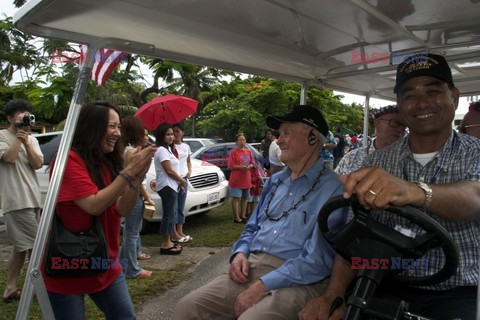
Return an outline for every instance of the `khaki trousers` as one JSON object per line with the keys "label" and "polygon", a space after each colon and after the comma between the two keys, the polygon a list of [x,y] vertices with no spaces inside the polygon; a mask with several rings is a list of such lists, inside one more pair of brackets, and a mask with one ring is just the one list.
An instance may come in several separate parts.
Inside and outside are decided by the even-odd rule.
{"label": "khaki trousers", "polygon": [[[283,264],[284,260],[265,253],[251,254],[249,257],[250,266],[249,277],[249,282],[245,284],[237,284],[225,273],[204,286],[190,293],[181,299],[175,307],[172,319],[177,320],[204,319],[206,320],[225,319],[236,319],[234,312],[234,307],[237,296],[240,294],[261,276],[277,268]],[[241,320],[264,320],[297,319],[298,312],[313,298],[323,294],[329,280],[325,280],[316,284],[296,286],[274,290],[257,304],[245,311],[238,319]]]}

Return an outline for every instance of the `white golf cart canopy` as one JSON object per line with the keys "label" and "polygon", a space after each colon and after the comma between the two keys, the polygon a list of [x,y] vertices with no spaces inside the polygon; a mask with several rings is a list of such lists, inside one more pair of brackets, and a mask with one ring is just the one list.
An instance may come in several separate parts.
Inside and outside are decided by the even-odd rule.
{"label": "white golf cart canopy", "polygon": [[[103,47],[201,65],[301,82],[304,86],[313,85],[366,96],[367,100],[371,97],[395,100],[393,92],[396,66],[404,55],[427,52],[445,55],[452,69],[455,83],[463,95],[479,94],[480,85],[480,0],[234,0],[31,0],[14,15],[14,23],[21,30],[33,35],[86,44],[93,50]],[[44,317],[49,320],[53,315],[39,269],[69,148],[85,93],[94,55],[89,55],[86,64],[82,67],[70,108],[50,184],[16,319],[27,319],[34,286]]]}
{"label": "white golf cart canopy", "polygon": [[478,93],[480,76],[480,2],[476,0],[287,0],[122,0],[31,0],[16,13],[14,19],[17,27],[30,34],[80,43],[93,44],[136,53],[299,82],[367,96],[392,100],[396,66],[404,54],[427,52],[438,53],[446,56],[454,74],[455,82],[463,96]]}

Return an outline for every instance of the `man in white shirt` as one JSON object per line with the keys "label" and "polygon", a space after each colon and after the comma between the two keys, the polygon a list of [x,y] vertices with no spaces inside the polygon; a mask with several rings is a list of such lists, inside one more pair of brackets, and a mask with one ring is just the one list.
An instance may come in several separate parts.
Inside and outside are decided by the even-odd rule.
{"label": "man in white shirt", "polygon": [[16,285],[17,280],[24,263],[27,251],[32,250],[38,226],[37,217],[41,208],[39,185],[35,170],[41,168],[43,164],[43,155],[39,147],[37,139],[28,134],[28,130],[34,120],[31,114],[33,108],[31,104],[24,100],[12,100],[5,105],[5,114],[10,125],[7,129],[0,130],[0,191],[5,220],[7,236],[13,245],[8,264],[8,271],[6,285],[3,295],[3,301],[20,300],[21,292]]}
{"label": "man in white shirt", "polygon": [[285,164],[280,160],[281,150],[277,143],[277,139],[274,139],[270,145],[269,149],[269,153],[270,171],[269,169],[270,175],[271,175],[282,170],[285,166]]}

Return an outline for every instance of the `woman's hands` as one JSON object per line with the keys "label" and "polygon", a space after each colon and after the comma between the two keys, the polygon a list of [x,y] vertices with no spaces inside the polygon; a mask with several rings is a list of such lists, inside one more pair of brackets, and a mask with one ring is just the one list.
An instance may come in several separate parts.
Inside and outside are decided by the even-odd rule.
{"label": "woman's hands", "polygon": [[181,178],[178,182],[179,188],[180,191],[185,192],[187,187],[187,183],[186,179]]}
{"label": "woman's hands", "polygon": [[156,150],[156,145],[150,145],[142,150],[140,146],[136,148],[131,151],[126,158],[126,165],[124,170],[131,178],[132,176],[134,186],[137,187],[141,186],[144,178],[150,167],[152,160],[152,158]]}

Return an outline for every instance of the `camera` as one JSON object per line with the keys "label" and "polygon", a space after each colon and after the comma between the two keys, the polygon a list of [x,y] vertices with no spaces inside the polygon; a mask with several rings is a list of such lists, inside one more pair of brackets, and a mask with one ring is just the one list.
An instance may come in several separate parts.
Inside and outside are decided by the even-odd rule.
{"label": "camera", "polygon": [[35,116],[32,114],[27,114],[25,115],[24,115],[21,121],[21,122],[14,123],[15,127],[19,128],[33,126],[35,123]]}

